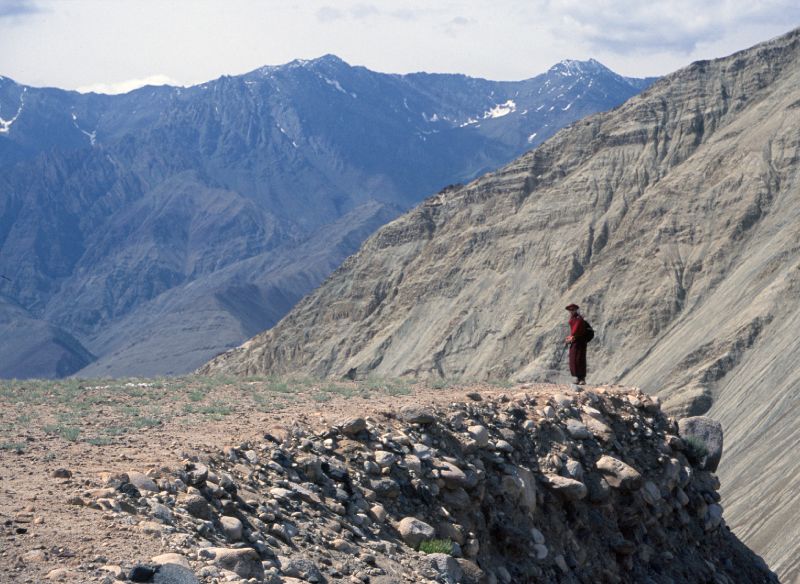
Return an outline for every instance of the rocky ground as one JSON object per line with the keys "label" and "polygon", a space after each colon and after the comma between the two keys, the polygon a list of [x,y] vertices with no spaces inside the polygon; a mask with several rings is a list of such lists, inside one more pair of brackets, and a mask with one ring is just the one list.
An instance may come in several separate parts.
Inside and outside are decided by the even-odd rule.
{"label": "rocky ground", "polygon": [[674,421],[663,416],[657,402],[635,389],[546,385],[429,387],[377,380],[344,384],[256,379],[242,381],[187,378],[175,380],[114,382],[10,383],[0,386],[0,538],[0,582],[256,582],[487,582],[582,582],[693,583],[778,582],[762,562],[735,538],[725,525],[714,473],[715,440],[705,435],[710,452],[704,456]]}

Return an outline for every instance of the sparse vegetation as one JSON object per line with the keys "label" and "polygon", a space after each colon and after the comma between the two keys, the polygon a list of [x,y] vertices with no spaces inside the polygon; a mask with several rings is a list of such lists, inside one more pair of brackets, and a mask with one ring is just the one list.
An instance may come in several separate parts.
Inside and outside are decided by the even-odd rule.
{"label": "sparse vegetation", "polygon": [[161,420],[157,418],[148,416],[144,416],[140,417],[137,417],[132,420],[132,424],[135,428],[140,429],[152,427],[156,426],[161,424]]}
{"label": "sparse vegetation", "polygon": [[80,434],[80,428],[72,426],[66,427],[63,426],[59,428],[59,433],[61,437],[68,441],[73,442],[77,441]]}
{"label": "sparse vegetation", "polygon": [[4,450],[13,451],[19,454],[25,451],[26,447],[26,444],[19,442],[4,442],[0,444],[0,450]]}
{"label": "sparse vegetation", "polygon": [[226,404],[219,401],[214,401],[206,405],[197,406],[196,412],[200,413],[204,415],[218,420],[233,413],[233,408]]}
{"label": "sparse vegetation", "polygon": [[452,554],[453,546],[453,542],[448,539],[433,539],[422,541],[419,546],[419,551],[428,554],[441,553],[448,554]]}
{"label": "sparse vegetation", "polygon": [[708,454],[708,448],[703,440],[694,436],[687,436],[683,438],[686,449],[687,458],[694,463],[700,463]]}
{"label": "sparse vegetation", "polygon": [[443,378],[439,378],[431,381],[427,384],[430,388],[439,390],[440,389],[448,389],[452,387],[456,384],[453,380]]}
{"label": "sparse vegetation", "polygon": [[202,400],[205,396],[205,392],[198,390],[193,390],[189,392],[188,396],[191,402],[198,402]]}
{"label": "sparse vegetation", "polygon": [[[320,379],[307,376],[257,376],[238,378],[227,375],[209,377],[187,375],[178,377],[108,379],[18,380],[0,380],[0,439],[7,445],[23,444],[20,440],[22,432],[42,432],[53,438],[99,446],[114,444],[123,435],[146,430],[163,425],[172,420],[180,424],[189,423],[196,418],[221,421],[237,413],[252,411],[267,413],[276,412],[304,399],[323,404],[335,399],[370,399],[375,397],[410,395],[416,382],[408,379],[385,378],[374,376],[362,381]],[[449,387],[450,381],[438,386]],[[14,450],[11,445],[2,450]]]}
{"label": "sparse vegetation", "polygon": [[365,381],[367,389],[375,392],[394,396],[395,395],[407,395],[411,393],[411,381],[404,379],[390,379],[374,377],[370,377]]}

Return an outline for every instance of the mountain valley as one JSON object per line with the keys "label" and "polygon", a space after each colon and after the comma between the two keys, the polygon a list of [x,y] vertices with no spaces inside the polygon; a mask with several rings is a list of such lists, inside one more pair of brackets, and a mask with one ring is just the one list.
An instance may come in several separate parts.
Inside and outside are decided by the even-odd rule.
{"label": "mountain valley", "polygon": [[[296,61],[190,87],[146,87],[117,96],[28,87],[0,77],[0,269],[3,306],[20,306],[37,325],[15,331],[36,345],[54,347],[34,370],[24,365],[14,350],[1,353],[0,368],[9,377],[81,375],[148,375],[184,373],[273,324],[355,250],[378,227],[445,185],[469,180],[508,161],[584,115],[617,106],[653,81],[621,77],[595,61],[566,61],[531,79],[515,82],[497,82],[452,75],[376,73],[329,55],[310,61]],[[48,340],[54,326],[73,340],[54,345]]]}

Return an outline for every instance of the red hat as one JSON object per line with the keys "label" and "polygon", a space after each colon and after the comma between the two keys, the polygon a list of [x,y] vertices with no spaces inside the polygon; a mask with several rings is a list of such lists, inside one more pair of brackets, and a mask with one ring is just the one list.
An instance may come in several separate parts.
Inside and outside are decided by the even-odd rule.
{"label": "red hat", "polygon": [[566,305],[566,310],[572,311],[573,310],[578,310],[579,308],[579,306],[573,303],[572,303],[567,306]]}

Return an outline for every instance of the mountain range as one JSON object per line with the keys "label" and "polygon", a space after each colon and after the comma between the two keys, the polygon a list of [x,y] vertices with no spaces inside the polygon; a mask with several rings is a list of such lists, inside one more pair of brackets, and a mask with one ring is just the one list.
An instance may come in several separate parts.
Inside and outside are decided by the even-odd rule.
{"label": "mountain range", "polygon": [[619,76],[595,61],[564,61],[537,77],[517,82],[497,82],[457,75],[376,73],[330,56],[265,68],[191,87],[145,87],[118,97],[30,87],[0,76],[0,275],[0,327],[4,344],[0,359],[0,376],[21,377],[182,374],[277,322],[296,302],[315,287],[375,229],[446,185],[467,181],[510,160],[587,114],[617,106],[653,81]]}
{"label": "mountain range", "polygon": [[201,371],[256,375],[290,372],[341,378],[400,376],[468,379],[565,380],[557,359],[565,338],[566,304],[577,302],[598,333],[589,350],[589,382],[635,385],[660,396],[675,416],[706,414],[723,422],[726,449],[719,470],[729,524],[789,583],[800,579],[800,498],[800,459],[796,454],[800,425],[797,419],[800,307],[800,153],[800,34],[799,30],[722,59],[696,62],[662,79],[615,110],[582,119],[498,171],[437,194],[379,230],[317,290],[296,306],[278,325],[210,363]]}

